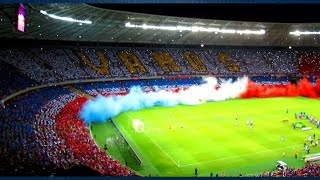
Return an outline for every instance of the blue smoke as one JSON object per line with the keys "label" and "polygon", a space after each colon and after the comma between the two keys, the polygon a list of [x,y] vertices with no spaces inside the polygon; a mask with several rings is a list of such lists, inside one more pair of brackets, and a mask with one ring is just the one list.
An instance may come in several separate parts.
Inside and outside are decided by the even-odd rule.
{"label": "blue smoke", "polygon": [[95,98],[97,99],[89,100],[85,103],[80,112],[80,117],[84,120],[86,124],[90,124],[92,122],[103,122],[117,115],[122,112],[133,110],[137,110],[150,107],[157,106],[174,106],[179,104],[178,97],[171,92],[162,91],[145,93],[140,88],[136,86],[131,88],[129,94],[122,96],[113,96],[105,97],[100,95]]}
{"label": "blue smoke", "polygon": [[247,83],[247,78],[240,79],[236,82],[226,81],[219,85],[221,86],[220,90],[215,90],[214,87],[218,84],[217,79],[213,78],[207,78],[205,83],[197,86],[195,85],[188,88],[188,90],[182,91],[175,93],[163,90],[159,90],[157,87],[155,92],[149,92],[147,93],[143,92],[141,88],[136,86],[131,88],[129,94],[122,96],[113,96],[105,97],[100,95],[95,98],[97,99],[89,100],[85,103],[80,112],[80,118],[83,119],[86,124],[90,124],[92,122],[104,122],[117,115],[122,112],[133,110],[137,110],[157,106],[174,106],[179,104],[190,105],[196,105],[202,103],[206,101],[220,101],[232,98],[236,98],[245,88]]}

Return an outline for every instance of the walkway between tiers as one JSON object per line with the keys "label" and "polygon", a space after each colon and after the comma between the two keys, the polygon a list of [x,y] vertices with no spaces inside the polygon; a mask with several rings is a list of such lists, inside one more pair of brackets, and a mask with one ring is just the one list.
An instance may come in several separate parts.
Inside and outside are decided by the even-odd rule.
{"label": "walkway between tiers", "polygon": [[65,85],[65,87],[66,87],[73,91],[73,92],[85,97],[89,98],[90,99],[94,99],[94,97],[83,91],[74,87],[71,85]]}

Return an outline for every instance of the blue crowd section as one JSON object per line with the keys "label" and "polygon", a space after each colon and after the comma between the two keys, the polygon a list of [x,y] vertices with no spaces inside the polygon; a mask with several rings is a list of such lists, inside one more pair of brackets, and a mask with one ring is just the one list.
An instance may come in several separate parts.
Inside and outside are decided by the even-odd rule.
{"label": "blue crowd section", "polygon": [[14,66],[8,64],[0,61],[0,82],[1,86],[0,91],[0,99],[5,96],[9,95],[19,90],[26,89],[24,88],[30,87],[37,84],[37,82],[31,79],[17,70]]}
{"label": "blue crowd section", "polygon": [[187,85],[194,84],[201,84],[203,82],[202,78],[195,77],[197,78],[193,78],[179,79],[174,79],[172,80],[176,83],[175,84]]}
{"label": "blue crowd section", "polygon": [[280,83],[285,83],[290,81],[290,78],[288,77],[270,77],[259,76],[255,77],[250,77],[251,80],[255,82],[264,82],[273,83],[277,83],[282,82]]}
{"label": "blue crowd section", "polygon": [[94,86],[95,89],[112,88],[120,88],[124,87],[122,82],[118,81],[112,82],[113,81],[109,81],[107,82],[100,82],[90,83],[78,84],[74,84],[73,86],[82,90],[89,90],[93,89],[92,87]]}
{"label": "blue crowd section", "polygon": [[316,83],[317,79],[318,78],[313,77],[309,77],[311,78],[308,78],[310,82],[315,83]]}
{"label": "blue crowd section", "polygon": [[85,91],[88,90],[96,89],[117,88],[130,88],[134,86],[146,87],[147,86],[166,86],[187,85],[191,85],[200,84],[204,83],[204,79],[197,77],[193,78],[183,78],[177,79],[179,78],[173,79],[158,79],[138,80],[117,81],[101,82],[88,83],[80,84],[76,84],[74,85],[75,87]]}
{"label": "blue crowd section", "polygon": [[174,82],[174,81],[167,79],[153,79],[155,80],[150,80],[150,85],[155,86],[172,86],[176,85]]}
{"label": "blue crowd section", "polygon": [[184,85],[189,85],[200,84],[204,82],[201,78],[195,77],[197,78],[189,78],[173,79],[161,79],[149,80],[150,85],[155,86],[167,86]]}
{"label": "blue crowd section", "polygon": [[136,81],[123,81],[123,83],[124,87],[128,87],[139,86],[148,86],[147,80],[140,80]]}
{"label": "blue crowd section", "polygon": [[[45,119],[39,118],[39,114],[43,111],[49,112],[51,110],[43,109],[43,106],[52,100],[57,99],[60,95],[72,93],[71,91],[62,87],[52,87],[49,89],[44,89],[23,95],[17,97],[6,103],[6,107],[0,110],[0,158],[2,162],[0,165],[0,174],[19,174],[19,173],[23,167],[27,167],[26,164],[42,165],[42,168],[49,165],[50,159],[45,155],[45,151],[44,147],[48,143],[51,147],[54,143],[54,139],[51,137],[53,131],[48,127],[54,128],[53,122],[49,120],[51,118]],[[45,169],[39,169],[38,175],[43,171],[48,171]],[[26,174],[35,174],[38,172],[23,172]]]}
{"label": "blue crowd section", "polygon": [[[61,87],[54,87],[56,88],[45,89],[26,94],[16,98],[12,100],[7,104],[8,108],[5,108],[0,111],[0,144],[13,149],[26,148],[28,149],[28,152],[32,152],[34,143],[36,143],[36,139],[32,139],[33,137],[34,130],[32,125],[35,121],[35,116],[43,105],[44,105],[51,100],[58,98],[59,95],[71,93],[71,91],[65,88]],[[25,148],[24,145],[29,145]]]}

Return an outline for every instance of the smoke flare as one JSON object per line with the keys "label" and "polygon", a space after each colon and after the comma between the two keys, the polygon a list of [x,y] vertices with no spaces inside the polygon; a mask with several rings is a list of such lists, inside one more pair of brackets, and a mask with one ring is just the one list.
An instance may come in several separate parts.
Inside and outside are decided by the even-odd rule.
{"label": "smoke flare", "polygon": [[[233,98],[239,97],[240,94],[246,90],[248,79],[249,78],[245,77],[241,78],[234,82],[230,80],[224,81],[219,85],[217,78],[205,78],[205,83],[197,86],[196,85],[192,86],[187,89],[181,89],[174,91],[159,90],[152,92],[144,93],[140,87],[132,87],[127,95],[119,96],[112,96],[106,97],[99,95],[93,100],[89,100],[85,103],[80,112],[80,117],[88,124],[92,122],[103,122],[117,115],[122,112],[133,110],[137,110],[157,106],[174,106],[179,104],[190,105],[196,105],[208,101],[221,101]],[[219,86],[219,89],[215,87]]]}
{"label": "smoke flare", "polygon": [[88,124],[92,122],[103,122],[117,115],[122,112],[133,110],[137,110],[157,106],[174,106],[179,104],[190,105],[196,105],[208,101],[222,101],[233,98],[249,98],[256,97],[260,98],[284,96],[290,97],[297,96],[303,96],[312,98],[316,98],[320,93],[320,79],[317,80],[317,84],[315,86],[306,78],[304,78],[296,85],[290,83],[284,84],[270,84],[256,83],[250,80],[246,77],[237,79],[234,83],[231,79],[225,80],[218,84],[218,79],[214,78],[206,78],[204,83],[200,85],[193,85],[186,89],[174,89],[170,91],[162,90],[159,88],[155,87],[155,91],[147,92],[143,92],[142,88],[136,86],[131,88],[128,94],[115,96],[110,96],[106,97],[99,95],[93,100],[89,100],[85,103],[80,112],[80,117]]}

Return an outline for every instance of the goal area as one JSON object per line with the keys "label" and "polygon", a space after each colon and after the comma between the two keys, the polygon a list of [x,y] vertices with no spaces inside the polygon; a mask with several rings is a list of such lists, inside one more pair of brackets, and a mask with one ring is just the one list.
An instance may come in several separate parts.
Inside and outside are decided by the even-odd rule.
{"label": "goal area", "polygon": [[139,119],[133,119],[132,122],[132,126],[135,131],[135,132],[139,133],[144,132],[144,123]]}

